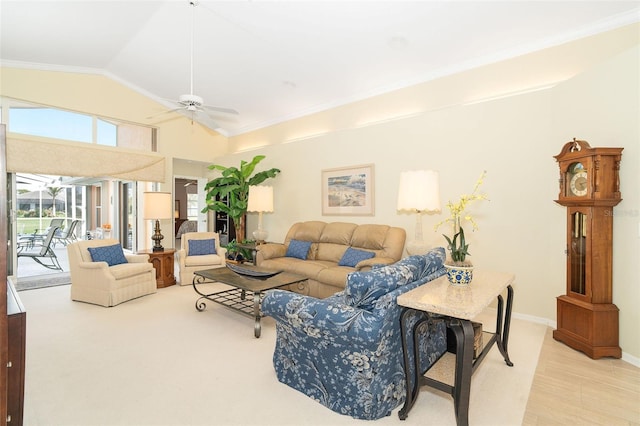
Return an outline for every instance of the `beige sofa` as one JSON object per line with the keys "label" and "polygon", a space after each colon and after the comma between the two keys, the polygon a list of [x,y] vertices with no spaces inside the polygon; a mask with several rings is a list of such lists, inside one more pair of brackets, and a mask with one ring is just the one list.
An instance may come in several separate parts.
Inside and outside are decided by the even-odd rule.
{"label": "beige sofa", "polygon": [[[359,270],[366,270],[377,264],[391,264],[401,259],[407,233],[402,228],[371,224],[358,225],[353,223],[337,222],[308,221],[296,223],[290,228],[283,243],[270,243],[259,245],[256,256],[256,264],[270,270],[280,270],[303,275],[308,278],[308,282],[304,287],[292,286],[291,290],[310,295],[319,298],[324,298],[344,289],[348,273]],[[355,267],[337,266],[348,247],[374,253],[374,257],[358,262]],[[312,243],[306,259],[304,260],[292,257],[285,257],[291,240],[308,241]]]}
{"label": "beige sofa", "polygon": [[81,240],[67,245],[71,279],[71,300],[80,301],[110,307],[135,298],[154,293],[157,291],[155,271],[146,254],[141,255],[125,254],[126,263],[110,266],[105,262],[94,262],[89,252],[88,248],[108,246],[119,244],[119,240],[111,239],[102,240]]}

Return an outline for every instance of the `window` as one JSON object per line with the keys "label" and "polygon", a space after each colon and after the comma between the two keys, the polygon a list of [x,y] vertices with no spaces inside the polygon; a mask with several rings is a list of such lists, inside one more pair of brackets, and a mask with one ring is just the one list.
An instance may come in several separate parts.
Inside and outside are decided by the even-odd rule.
{"label": "window", "polygon": [[191,221],[198,221],[198,194],[187,194],[187,219]]}
{"label": "window", "polygon": [[117,146],[117,126],[114,124],[99,118],[97,120],[97,144],[101,145],[112,146]]}
{"label": "window", "polygon": [[32,107],[10,107],[9,112],[9,130],[12,132],[52,138],[91,143],[93,138],[92,133],[93,125],[91,116],[67,111],[50,108]]}
{"label": "window", "polygon": [[156,152],[155,140],[156,134],[154,128],[97,116],[38,105],[3,97],[2,102],[8,105],[8,131],[14,133],[86,143],[115,147],[121,147],[150,152]]}

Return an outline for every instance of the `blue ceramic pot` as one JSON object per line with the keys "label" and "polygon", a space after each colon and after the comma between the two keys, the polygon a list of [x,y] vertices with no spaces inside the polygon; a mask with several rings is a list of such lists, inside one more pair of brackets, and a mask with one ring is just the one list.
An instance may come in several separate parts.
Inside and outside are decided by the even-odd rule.
{"label": "blue ceramic pot", "polygon": [[469,267],[464,267],[449,265],[444,265],[447,270],[447,276],[450,283],[454,285],[467,285],[471,283],[473,276],[473,266]]}

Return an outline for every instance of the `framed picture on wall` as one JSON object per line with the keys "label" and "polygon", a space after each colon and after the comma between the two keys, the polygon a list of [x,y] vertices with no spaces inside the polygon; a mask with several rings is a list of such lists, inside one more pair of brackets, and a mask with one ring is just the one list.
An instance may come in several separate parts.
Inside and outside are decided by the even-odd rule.
{"label": "framed picture on wall", "polygon": [[322,170],[321,174],[322,188],[322,215],[374,215],[374,164],[367,164],[355,166]]}

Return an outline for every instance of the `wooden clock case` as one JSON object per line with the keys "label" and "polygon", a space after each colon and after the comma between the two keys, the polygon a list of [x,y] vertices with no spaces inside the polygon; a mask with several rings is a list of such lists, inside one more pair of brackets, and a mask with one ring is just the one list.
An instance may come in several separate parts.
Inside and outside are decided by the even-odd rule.
{"label": "wooden clock case", "polygon": [[[621,349],[619,345],[619,309],[612,302],[613,224],[613,207],[621,201],[619,174],[622,148],[591,148],[588,142],[575,139],[566,143],[556,158],[560,171],[558,204],[567,207],[567,257],[566,294],[557,298],[557,328],[553,333],[553,338],[595,359],[603,357],[621,358]],[[574,175],[579,174],[583,185],[586,172],[586,188],[576,189]]]}

